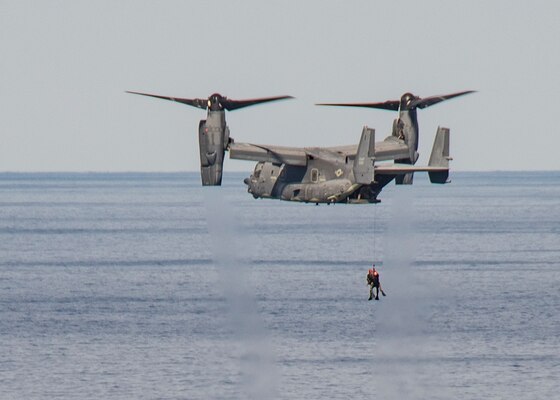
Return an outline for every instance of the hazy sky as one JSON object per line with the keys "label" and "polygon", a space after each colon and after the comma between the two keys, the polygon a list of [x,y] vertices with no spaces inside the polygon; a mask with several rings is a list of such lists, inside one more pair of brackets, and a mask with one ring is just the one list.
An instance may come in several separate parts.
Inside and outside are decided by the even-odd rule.
{"label": "hazy sky", "polygon": [[[395,113],[379,110],[315,107],[316,102],[385,101],[409,91],[422,97],[471,89],[479,92],[419,111],[421,164],[426,164],[438,124],[451,128],[452,169],[461,170],[560,170],[560,133],[555,120],[559,112],[560,74],[560,3],[551,1],[288,1],[74,1],[0,1],[0,171],[174,171],[199,170],[197,127],[206,112],[174,103],[123,93],[132,90],[181,97],[204,97],[216,91],[235,99],[290,94],[297,99],[235,111],[227,115],[232,137],[241,142],[303,146],[351,144],[358,142],[363,124],[375,128],[378,139],[389,134]],[[254,163],[227,159],[227,170],[251,170]]]}

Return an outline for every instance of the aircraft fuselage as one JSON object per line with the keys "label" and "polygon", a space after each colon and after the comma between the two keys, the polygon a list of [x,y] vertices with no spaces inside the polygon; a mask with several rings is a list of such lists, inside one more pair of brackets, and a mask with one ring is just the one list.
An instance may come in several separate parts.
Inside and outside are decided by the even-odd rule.
{"label": "aircraft fuselage", "polygon": [[260,162],[256,165],[252,175],[244,180],[248,187],[248,192],[252,194],[254,198],[268,198],[299,202],[324,203],[372,203],[379,202],[376,198],[381,189],[395,177],[388,179],[383,178],[380,182],[375,182],[369,185],[362,185],[355,183],[352,174],[352,166],[353,160],[331,163],[324,160],[311,160],[307,167],[282,164],[276,164],[269,162]]}

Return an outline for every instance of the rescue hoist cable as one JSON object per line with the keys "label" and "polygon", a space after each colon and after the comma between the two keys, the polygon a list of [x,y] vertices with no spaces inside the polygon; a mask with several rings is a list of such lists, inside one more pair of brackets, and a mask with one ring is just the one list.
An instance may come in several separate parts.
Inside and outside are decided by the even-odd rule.
{"label": "rescue hoist cable", "polygon": [[373,208],[374,208],[373,217],[373,261],[376,262],[376,236],[377,236],[375,227],[376,217],[376,206],[374,203]]}

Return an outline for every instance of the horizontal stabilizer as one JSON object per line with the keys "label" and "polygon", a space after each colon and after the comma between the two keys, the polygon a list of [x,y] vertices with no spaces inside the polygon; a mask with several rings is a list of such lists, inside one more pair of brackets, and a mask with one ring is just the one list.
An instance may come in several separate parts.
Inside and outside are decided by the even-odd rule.
{"label": "horizontal stabilizer", "polygon": [[446,171],[449,169],[440,167],[432,166],[416,166],[407,164],[393,163],[395,164],[379,165],[375,166],[375,174],[401,175],[409,173],[418,172],[428,172],[432,173]]}
{"label": "horizontal stabilizer", "polygon": [[448,128],[439,127],[437,131],[428,166],[417,166],[403,163],[385,164],[379,164],[375,166],[375,174],[403,176],[411,176],[409,174],[416,172],[428,172],[431,183],[447,183],[449,174],[449,162],[451,159],[449,155],[449,138],[450,132]]}

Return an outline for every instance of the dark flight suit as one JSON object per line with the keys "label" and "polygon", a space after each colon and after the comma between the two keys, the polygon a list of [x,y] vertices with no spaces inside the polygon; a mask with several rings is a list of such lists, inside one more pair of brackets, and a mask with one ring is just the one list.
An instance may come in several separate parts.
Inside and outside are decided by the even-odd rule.
{"label": "dark flight suit", "polygon": [[380,286],[379,279],[379,273],[371,269],[368,271],[367,278],[367,282],[370,287],[370,295],[368,299],[368,300],[372,300],[373,296],[373,291],[374,287],[377,288],[375,300],[379,300],[379,290]]}

